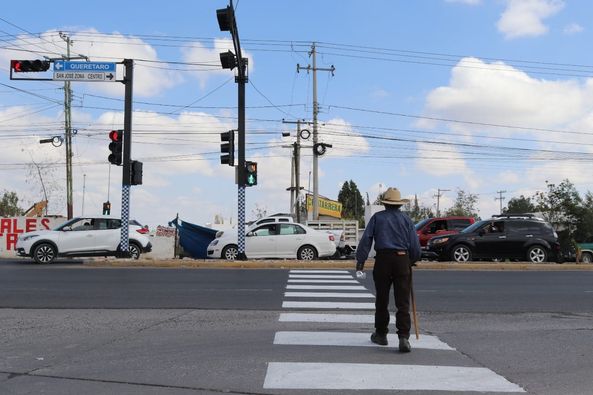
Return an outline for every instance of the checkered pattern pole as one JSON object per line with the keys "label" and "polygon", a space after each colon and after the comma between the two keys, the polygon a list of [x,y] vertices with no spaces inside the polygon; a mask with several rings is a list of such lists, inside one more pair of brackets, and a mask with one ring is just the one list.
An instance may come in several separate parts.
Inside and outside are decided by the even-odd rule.
{"label": "checkered pattern pole", "polygon": [[239,184],[238,189],[238,251],[239,255],[243,255],[245,252],[245,231],[244,233],[245,225],[245,186]]}
{"label": "checkered pattern pole", "polygon": [[121,221],[122,221],[121,228],[121,249],[124,253],[129,251],[129,226],[128,228],[129,220],[130,198],[130,185],[123,185],[122,188]]}

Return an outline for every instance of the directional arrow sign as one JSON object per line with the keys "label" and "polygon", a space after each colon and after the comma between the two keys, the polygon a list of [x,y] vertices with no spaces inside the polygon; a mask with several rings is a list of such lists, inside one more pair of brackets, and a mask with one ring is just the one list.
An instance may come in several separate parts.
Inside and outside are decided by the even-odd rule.
{"label": "directional arrow sign", "polygon": [[60,61],[54,61],[54,71],[53,80],[64,81],[102,81],[113,82],[117,81],[116,76],[116,63],[110,62],[82,62]]}

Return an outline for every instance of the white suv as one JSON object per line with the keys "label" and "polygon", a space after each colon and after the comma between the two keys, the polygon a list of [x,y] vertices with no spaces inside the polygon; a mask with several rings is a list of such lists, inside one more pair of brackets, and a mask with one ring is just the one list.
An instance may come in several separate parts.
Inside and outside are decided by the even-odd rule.
{"label": "white suv", "polygon": [[[103,216],[101,217],[76,217],[50,231],[37,231],[24,233],[19,236],[16,246],[16,253],[20,256],[31,257],[38,263],[51,263],[59,256],[75,257],[94,256],[116,256],[120,255],[121,222],[119,218]],[[138,259],[141,253],[150,252],[152,248],[149,238],[145,234],[148,230],[132,219],[129,226],[129,248],[130,256],[134,259]]]}

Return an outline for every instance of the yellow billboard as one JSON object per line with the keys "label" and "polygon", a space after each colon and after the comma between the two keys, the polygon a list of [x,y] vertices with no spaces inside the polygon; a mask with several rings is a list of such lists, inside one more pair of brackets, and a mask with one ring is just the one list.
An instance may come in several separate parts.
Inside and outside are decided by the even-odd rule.
{"label": "yellow billboard", "polygon": [[[332,217],[337,218],[341,218],[342,203],[319,196],[318,197],[318,211],[319,215],[323,215]],[[307,212],[313,212],[313,195],[307,193],[306,197],[307,207]]]}

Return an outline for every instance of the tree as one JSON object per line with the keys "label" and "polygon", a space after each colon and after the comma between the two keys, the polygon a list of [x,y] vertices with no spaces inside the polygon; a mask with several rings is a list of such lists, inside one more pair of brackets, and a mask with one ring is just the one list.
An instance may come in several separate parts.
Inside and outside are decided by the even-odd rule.
{"label": "tree", "polygon": [[414,200],[407,203],[402,207],[402,210],[407,213],[414,223],[416,223],[425,218],[430,218],[434,217],[434,214],[430,208],[428,207],[421,206],[418,201],[417,195],[415,195]]}
{"label": "tree", "polygon": [[267,216],[267,209],[264,205],[264,207],[260,207],[256,202],[255,207],[252,211],[252,216],[253,214],[256,218],[256,220],[259,219],[263,218]]}
{"label": "tree", "polygon": [[559,241],[563,248],[573,244],[577,234],[582,233],[578,228],[580,217],[583,213],[583,202],[579,194],[574,185],[567,178],[558,185],[546,182],[547,192],[536,192],[535,199],[537,203],[536,210],[541,212],[544,219],[552,225],[558,234]]}
{"label": "tree", "polygon": [[364,200],[356,184],[351,180],[344,183],[338,195],[338,200],[342,205],[342,218],[347,219],[353,219],[359,221],[360,226],[364,227]]}
{"label": "tree", "polygon": [[558,185],[546,182],[547,192],[536,192],[535,199],[537,204],[536,209],[541,212],[545,220],[549,222],[555,227],[568,228],[571,224],[575,224],[580,213],[580,208],[582,205],[582,200],[574,185],[567,178]]}
{"label": "tree", "polygon": [[526,197],[522,195],[517,198],[511,198],[508,203],[506,208],[503,211],[503,213],[511,214],[530,213],[535,212],[536,208],[532,201],[531,197]]}
{"label": "tree", "polygon": [[453,206],[446,211],[445,216],[469,216],[479,218],[476,207],[478,200],[478,196],[474,194],[468,193],[458,188],[456,201],[455,201]]}
{"label": "tree", "polygon": [[16,192],[12,192],[4,191],[3,195],[0,201],[0,216],[18,216],[23,214],[24,210],[19,207],[18,204],[19,199]]}

